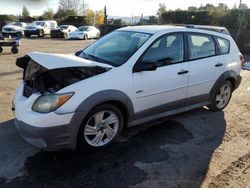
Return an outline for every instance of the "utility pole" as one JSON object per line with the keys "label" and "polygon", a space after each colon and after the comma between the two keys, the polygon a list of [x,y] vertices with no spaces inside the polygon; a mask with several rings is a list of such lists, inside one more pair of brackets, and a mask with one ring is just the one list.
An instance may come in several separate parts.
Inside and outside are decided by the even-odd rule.
{"label": "utility pole", "polygon": [[[236,43],[237,43],[240,36],[243,23],[244,17],[245,17],[245,13],[246,9],[244,9],[242,15],[240,22],[239,27],[236,38]],[[242,0],[240,0],[240,2],[239,9],[242,3]]]}
{"label": "utility pole", "polygon": [[239,7],[240,9],[242,2],[242,0],[240,0]]}
{"label": "utility pole", "polygon": [[104,34],[107,34],[108,30],[107,17],[108,17],[107,13],[106,4],[104,7]]}
{"label": "utility pole", "polygon": [[85,4],[85,0],[82,0],[83,12],[83,16],[86,16],[86,9]]}

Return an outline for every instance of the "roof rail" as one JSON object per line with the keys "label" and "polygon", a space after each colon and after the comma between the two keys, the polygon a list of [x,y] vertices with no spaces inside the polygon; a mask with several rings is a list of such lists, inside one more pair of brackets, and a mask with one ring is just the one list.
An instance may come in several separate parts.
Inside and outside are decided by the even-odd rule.
{"label": "roof rail", "polygon": [[194,25],[190,24],[185,26],[186,28],[197,29],[207,30],[221,33],[225,34],[230,35],[229,31],[224,27],[217,26],[201,25]]}

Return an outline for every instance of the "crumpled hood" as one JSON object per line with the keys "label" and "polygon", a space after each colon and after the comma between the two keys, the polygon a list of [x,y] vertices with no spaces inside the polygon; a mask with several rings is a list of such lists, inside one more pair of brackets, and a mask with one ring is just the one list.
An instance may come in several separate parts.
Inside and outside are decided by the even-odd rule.
{"label": "crumpled hood", "polygon": [[55,93],[61,89],[80,81],[84,80],[97,75],[102,74],[110,70],[112,66],[80,58],[74,55],[53,54],[33,52],[17,59],[16,64],[20,68],[24,69],[23,76],[24,84],[24,89],[23,96],[28,97],[34,93],[39,92],[42,94],[46,92],[50,92]]}
{"label": "crumpled hood", "polygon": [[54,54],[38,52],[32,52],[27,54],[31,59],[45,68],[49,70],[60,68],[73,67],[93,67],[97,66],[107,68],[114,68],[110,65],[109,65],[88,60],[78,57],[72,54]]}

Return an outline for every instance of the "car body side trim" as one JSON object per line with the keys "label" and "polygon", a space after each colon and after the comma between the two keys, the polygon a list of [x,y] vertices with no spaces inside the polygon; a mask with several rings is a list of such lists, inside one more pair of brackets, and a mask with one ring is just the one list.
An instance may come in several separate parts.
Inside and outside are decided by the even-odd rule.
{"label": "car body side trim", "polygon": [[134,115],[133,121],[138,121],[136,120],[141,119],[159,114],[169,111],[181,108],[203,102],[209,101],[209,94],[203,94],[205,95],[201,95],[180,100],[168,103],[158,106],[145,110],[138,112]]}
{"label": "car body side trim", "polygon": [[132,127],[147,122],[157,119],[173,115],[188,111],[194,109],[204,106],[211,104],[208,102],[201,102],[203,103],[199,103],[192,105],[179,108],[178,108],[174,110],[167,111],[162,113],[149,116],[139,119],[129,122],[129,123],[128,127]]}

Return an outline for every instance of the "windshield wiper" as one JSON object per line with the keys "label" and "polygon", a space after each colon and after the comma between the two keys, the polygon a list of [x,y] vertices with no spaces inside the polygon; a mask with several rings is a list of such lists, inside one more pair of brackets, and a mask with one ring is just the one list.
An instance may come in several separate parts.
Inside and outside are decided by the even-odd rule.
{"label": "windshield wiper", "polygon": [[116,66],[116,63],[115,65],[112,61],[111,63],[110,61],[100,57],[96,56],[92,54],[89,54],[83,51],[82,52],[80,56],[81,57],[85,59],[91,60],[106,64],[114,66]]}

